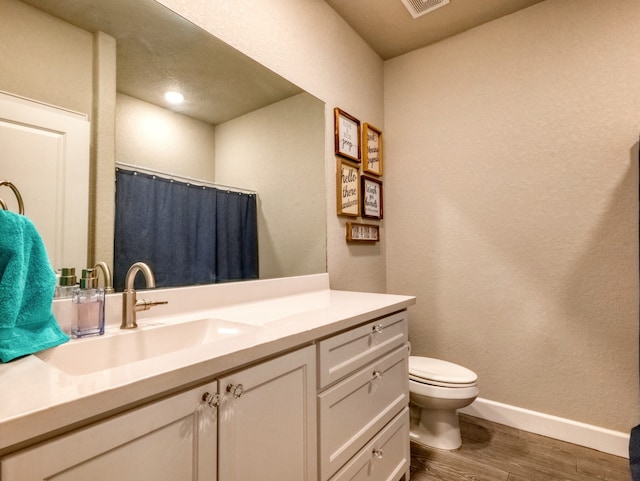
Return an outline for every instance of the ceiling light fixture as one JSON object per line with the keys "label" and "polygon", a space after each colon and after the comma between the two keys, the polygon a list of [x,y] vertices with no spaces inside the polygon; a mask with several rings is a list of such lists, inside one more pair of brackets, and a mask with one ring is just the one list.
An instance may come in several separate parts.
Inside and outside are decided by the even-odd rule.
{"label": "ceiling light fixture", "polygon": [[164,94],[166,100],[170,103],[176,105],[181,104],[184,100],[184,96],[180,93],[176,91],[169,91]]}

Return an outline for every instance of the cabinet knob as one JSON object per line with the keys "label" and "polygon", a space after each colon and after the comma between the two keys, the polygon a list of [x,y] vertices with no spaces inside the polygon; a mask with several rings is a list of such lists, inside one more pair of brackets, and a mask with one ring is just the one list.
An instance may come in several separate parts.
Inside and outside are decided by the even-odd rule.
{"label": "cabinet knob", "polygon": [[381,379],[383,376],[383,372],[379,370],[374,370],[372,374],[372,380]]}
{"label": "cabinet knob", "polygon": [[383,457],[383,450],[381,449],[374,448],[372,451],[372,455],[377,458],[380,459]]}
{"label": "cabinet knob", "polygon": [[226,388],[227,392],[232,394],[235,400],[241,397],[244,391],[244,388],[242,384],[232,385],[234,384],[228,384]]}
{"label": "cabinet knob", "polygon": [[384,327],[383,324],[376,324],[372,327],[372,331],[375,333],[380,333],[382,332]]}
{"label": "cabinet knob", "polygon": [[202,397],[202,401],[206,403],[209,406],[213,408],[217,408],[219,406],[220,398],[219,393],[210,394],[209,392],[205,392]]}

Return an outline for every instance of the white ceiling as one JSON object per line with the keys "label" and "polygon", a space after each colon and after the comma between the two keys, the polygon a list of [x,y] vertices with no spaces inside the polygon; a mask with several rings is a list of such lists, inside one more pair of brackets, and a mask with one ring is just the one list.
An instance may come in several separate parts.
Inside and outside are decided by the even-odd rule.
{"label": "white ceiling", "polygon": [[[526,8],[544,0],[450,0],[450,3],[414,19],[401,0],[325,0],[363,39],[364,39],[382,59],[386,60],[439,41],[504,16]],[[421,0],[425,3],[430,3],[426,0]]]}

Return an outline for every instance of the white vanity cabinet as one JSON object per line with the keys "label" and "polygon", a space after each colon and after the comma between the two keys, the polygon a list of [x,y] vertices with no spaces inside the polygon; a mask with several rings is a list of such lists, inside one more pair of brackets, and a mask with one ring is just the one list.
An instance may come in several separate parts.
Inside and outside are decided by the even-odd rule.
{"label": "white vanity cabinet", "polygon": [[51,480],[60,481],[110,481],[114,480],[157,481],[189,480],[194,481],[233,481],[247,479],[282,481],[316,481],[316,409],[315,346],[311,345],[223,376],[219,380],[147,405],[3,458],[0,462],[1,481]]}
{"label": "white vanity cabinet", "polygon": [[409,439],[408,342],[407,313],[403,311],[365,324],[319,342],[319,386],[321,390],[318,395],[319,433],[319,465],[320,481],[362,479],[396,481],[408,474],[410,462]]}
{"label": "white vanity cabinet", "polygon": [[316,391],[315,368],[315,346],[311,345],[220,378],[219,435],[219,481],[257,480],[266,481],[316,481],[316,420],[315,397]]}
{"label": "white vanity cabinet", "polygon": [[[158,391],[147,403],[90,424],[79,416],[69,418],[79,428],[42,441],[26,441],[20,450],[6,453],[0,460],[0,481],[48,480],[55,481],[177,481],[232,481],[257,479],[267,481],[396,481],[409,479],[408,313],[403,310],[392,314],[362,316],[323,330],[321,335],[305,335],[279,344],[281,350],[266,359],[267,349],[259,356],[240,351],[234,352],[204,379],[201,372],[184,386],[166,384],[165,397]],[[134,401],[123,397],[121,408]]]}
{"label": "white vanity cabinet", "polygon": [[216,480],[217,413],[215,408],[202,401],[204,393],[215,393],[218,385],[214,382],[170,397],[92,425],[5,457],[0,462],[2,481],[50,480],[61,481],[93,481],[134,480],[139,481]]}

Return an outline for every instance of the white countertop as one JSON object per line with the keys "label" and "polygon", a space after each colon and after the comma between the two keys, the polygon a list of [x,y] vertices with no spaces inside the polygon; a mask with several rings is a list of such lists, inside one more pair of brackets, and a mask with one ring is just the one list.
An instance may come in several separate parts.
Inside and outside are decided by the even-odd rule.
{"label": "white countertop", "polygon": [[[244,333],[220,342],[197,346],[129,364],[84,375],[71,375],[55,368],[34,354],[0,366],[0,388],[2,395],[0,406],[0,454],[6,454],[29,440],[62,430],[71,425],[99,417],[103,414],[205,379],[330,335],[371,319],[404,309],[415,303],[415,297],[330,290],[328,274],[174,289],[141,290],[137,297],[152,300],[169,300],[169,304],[138,313],[138,329],[153,329],[154,325],[208,318],[239,322],[251,327]],[[106,297],[107,325],[105,336],[117,336],[125,333],[119,329],[120,293]],[[64,329],[71,307],[70,301],[54,302],[54,313]],[[72,339],[70,343],[87,343],[99,338]]]}

